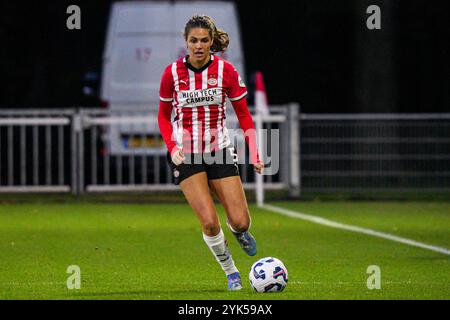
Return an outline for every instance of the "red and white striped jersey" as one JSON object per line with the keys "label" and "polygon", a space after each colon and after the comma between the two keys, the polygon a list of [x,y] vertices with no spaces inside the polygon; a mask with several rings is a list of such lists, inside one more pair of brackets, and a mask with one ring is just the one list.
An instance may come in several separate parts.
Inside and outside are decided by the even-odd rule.
{"label": "red and white striped jersey", "polygon": [[241,99],[247,95],[247,89],[237,71],[231,63],[215,55],[211,55],[211,59],[202,69],[196,69],[186,62],[186,57],[178,60],[165,68],[162,76],[160,90],[160,100],[164,102],[171,102],[175,111],[172,123],[172,135],[176,145],[186,153],[206,153],[226,147],[231,143],[226,126],[226,98],[233,102]]}

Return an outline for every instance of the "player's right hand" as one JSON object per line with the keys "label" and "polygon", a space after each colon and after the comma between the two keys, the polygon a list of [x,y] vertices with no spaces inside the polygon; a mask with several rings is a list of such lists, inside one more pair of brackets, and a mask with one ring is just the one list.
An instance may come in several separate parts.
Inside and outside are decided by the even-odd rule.
{"label": "player's right hand", "polygon": [[171,155],[172,162],[177,166],[181,164],[185,161],[185,157],[183,151],[175,147],[172,152]]}
{"label": "player's right hand", "polygon": [[259,161],[255,164],[254,165],[254,170],[259,174],[261,174],[263,169],[265,166],[263,162]]}

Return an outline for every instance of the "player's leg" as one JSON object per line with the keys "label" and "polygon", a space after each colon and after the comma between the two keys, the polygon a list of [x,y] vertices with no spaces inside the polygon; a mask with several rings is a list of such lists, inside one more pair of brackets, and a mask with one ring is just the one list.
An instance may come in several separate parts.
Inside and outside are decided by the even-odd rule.
{"label": "player's leg", "polygon": [[217,179],[209,180],[209,184],[212,191],[216,194],[226,211],[228,224],[237,232],[244,232],[248,230],[250,226],[250,217],[245,194],[243,188],[240,177],[238,176],[233,176]]}
{"label": "player's leg", "polygon": [[207,178],[205,172],[200,172],[187,178],[180,182],[180,186],[188,202],[196,214],[200,222],[202,228],[204,240],[227,276],[229,290],[238,290],[242,288],[241,279],[230,252],[217,215],[212,197],[211,196]]}
{"label": "player's leg", "polygon": [[218,234],[221,228],[214,204],[210,194],[210,190],[207,181],[206,175],[203,171],[187,178],[180,183],[180,187],[186,199],[196,214],[201,225],[203,233],[208,236],[214,236]]}
{"label": "player's leg", "polygon": [[223,178],[209,180],[210,187],[217,196],[224,207],[227,215],[227,224],[243,249],[247,254],[252,256],[256,254],[256,242],[253,236],[249,232],[251,224],[251,219],[246,198],[240,177],[238,176],[230,176]]}

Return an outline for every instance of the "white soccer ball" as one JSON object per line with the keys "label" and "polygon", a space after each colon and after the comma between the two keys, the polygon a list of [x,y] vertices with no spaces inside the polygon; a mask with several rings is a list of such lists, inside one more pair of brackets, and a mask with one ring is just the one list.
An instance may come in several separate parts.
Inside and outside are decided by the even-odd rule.
{"label": "white soccer ball", "polygon": [[256,292],[279,292],[283,291],[287,284],[288,280],[288,274],[287,269],[284,265],[283,262],[276,258],[270,257],[265,257],[255,262],[252,266],[249,275],[250,284]]}

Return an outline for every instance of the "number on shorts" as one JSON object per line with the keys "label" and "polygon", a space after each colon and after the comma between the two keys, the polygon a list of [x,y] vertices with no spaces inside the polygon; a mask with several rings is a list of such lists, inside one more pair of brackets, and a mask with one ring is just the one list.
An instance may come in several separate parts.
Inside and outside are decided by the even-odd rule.
{"label": "number on shorts", "polygon": [[238,161],[238,156],[236,152],[234,147],[231,147],[227,149],[231,152],[230,153],[233,158],[234,165],[236,165],[237,167]]}

